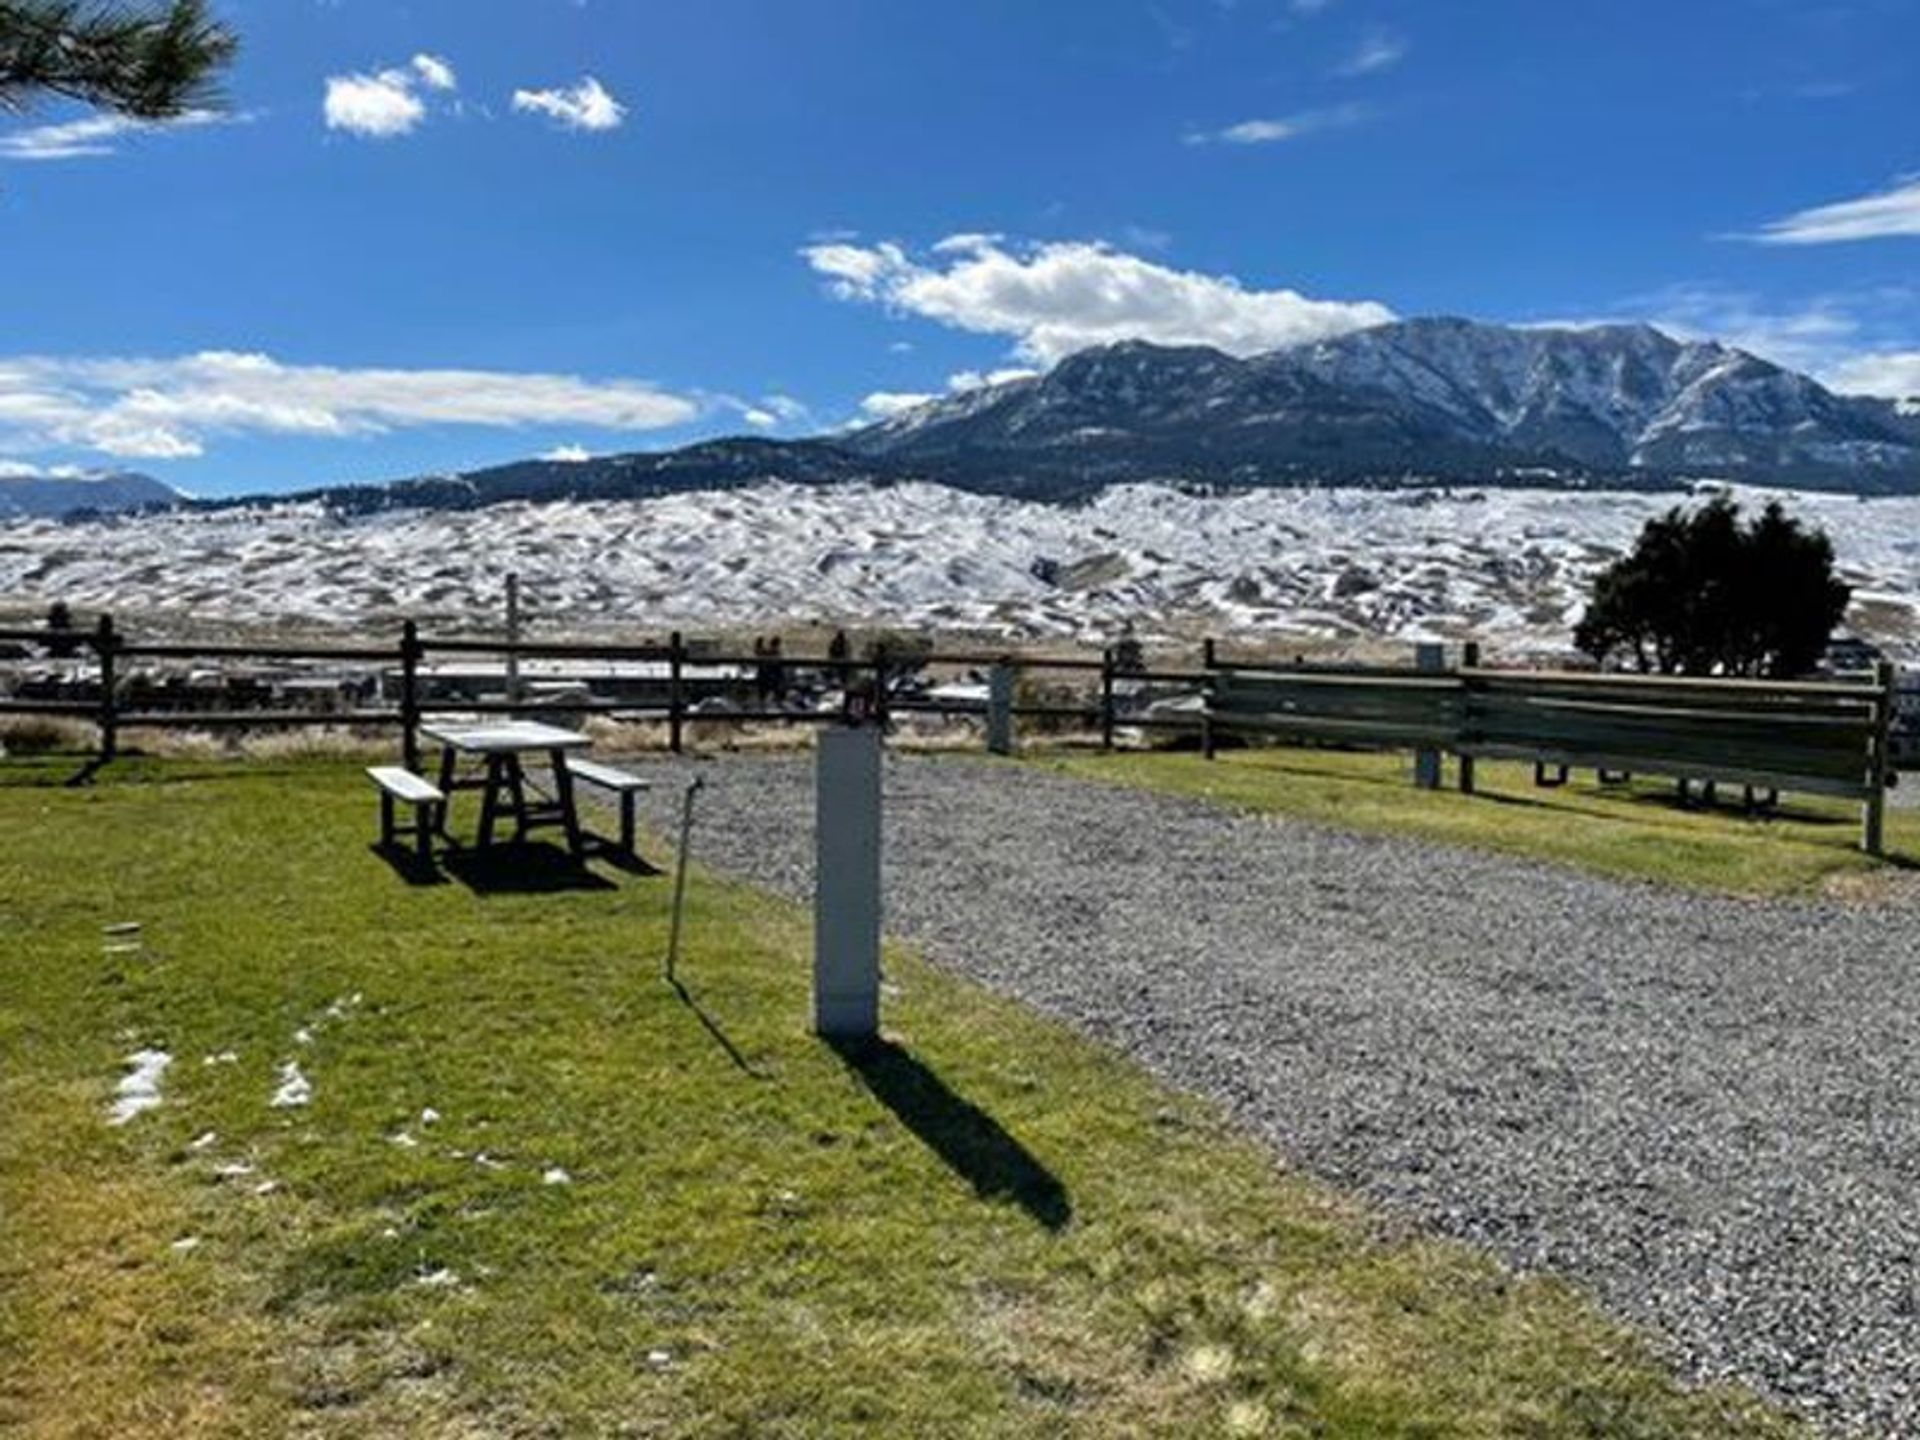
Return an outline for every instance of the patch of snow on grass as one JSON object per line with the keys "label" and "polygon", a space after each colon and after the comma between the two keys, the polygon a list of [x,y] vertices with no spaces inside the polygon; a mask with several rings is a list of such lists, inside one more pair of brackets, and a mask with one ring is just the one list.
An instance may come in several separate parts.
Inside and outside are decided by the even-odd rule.
{"label": "patch of snow on grass", "polygon": [[114,1103],[110,1109],[110,1123],[117,1126],[125,1124],[139,1114],[161,1104],[160,1083],[165,1071],[172,1062],[172,1056],[168,1052],[152,1049],[142,1049],[127,1057],[129,1071],[118,1084]]}
{"label": "patch of snow on grass", "polygon": [[271,1108],[293,1108],[309,1105],[312,1095],[312,1084],[302,1072],[297,1062],[289,1061],[280,1067],[280,1083],[270,1101]]}

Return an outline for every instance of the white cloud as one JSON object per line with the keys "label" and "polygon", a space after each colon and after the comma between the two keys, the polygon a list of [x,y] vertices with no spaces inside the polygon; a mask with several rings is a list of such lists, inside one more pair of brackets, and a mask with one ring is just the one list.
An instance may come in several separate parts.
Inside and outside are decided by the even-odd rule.
{"label": "white cloud", "polygon": [[565,128],[596,132],[612,130],[622,124],[627,110],[590,74],[574,87],[535,90],[521,89],[514,91],[511,107],[518,112],[544,114]]}
{"label": "white cloud", "polygon": [[801,253],[840,299],[871,303],[967,332],[1010,336],[1020,359],[1044,367],[1081,348],[1141,338],[1165,344],[1206,344],[1243,356],[1390,321],[1393,312],[1376,302],[1317,301],[1287,289],[1251,290],[1232,277],[1177,270],[1092,242],[1063,242],[1016,248],[970,235],[966,249],[942,253],[936,263],[922,263],[889,241],[866,247],[841,243],[806,247]]}
{"label": "white cloud", "polygon": [[1790,303],[1769,300],[1752,292],[1709,285],[1681,284],[1627,300],[1610,316],[1569,323],[1598,324],[1641,319],[1680,339],[1718,341],[1811,376],[1837,392],[1903,398],[1920,395],[1920,350],[1913,349],[1914,322],[1920,315],[1920,293],[1901,285],[1825,294]]}
{"label": "white cloud", "polygon": [[386,139],[405,135],[416,129],[426,116],[425,105],[414,92],[415,74],[409,70],[389,69],[374,75],[358,74],[327,77],[323,107],[327,128],[343,130],[367,138]]}
{"label": "white cloud", "polygon": [[593,452],[577,444],[563,444],[544,452],[539,458],[545,461],[560,463],[583,463],[593,459]]}
{"label": "white cloud", "polygon": [[1365,36],[1350,57],[1336,69],[1336,74],[1347,77],[1356,77],[1379,72],[1395,66],[1405,58],[1411,47],[1405,37],[1385,30],[1374,30]]}
{"label": "white cloud", "polygon": [[1718,340],[1793,369],[1821,373],[1858,347],[1859,322],[1848,306],[1836,297],[1823,297],[1788,306],[1772,304],[1753,293],[1707,285],[1675,285],[1628,302],[1630,312],[1681,339]]}
{"label": "white cloud", "polygon": [[938,394],[930,393],[886,392],[873,392],[864,397],[860,403],[862,414],[869,419],[882,420],[894,417],[939,398]]}
{"label": "white cloud", "polygon": [[1303,112],[1288,117],[1248,119],[1213,131],[1190,131],[1184,138],[1188,145],[1220,144],[1250,146],[1288,141],[1322,130],[1356,124],[1366,118],[1365,108],[1355,104]]}
{"label": "white cloud", "polygon": [[1920,237],[1920,177],[1904,177],[1888,189],[1867,196],[1806,209],[1767,224],[1758,233],[1745,237],[1761,243],[1787,245],[1821,244],[1885,237]]}
{"label": "white cloud", "polygon": [[454,91],[457,87],[456,73],[450,63],[442,57],[423,53],[415,55],[410,63],[421,82],[431,89],[442,91]]}
{"label": "white cloud", "polygon": [[1920,396],[1920,350],[1872,353],[1853,356],[1835,365],[1826,378],[1830,387],[1844,393],[1875,395],[1895,399],[1913,399]]}
{"label": "white cloud", "polygon": [[948,377],[948,389],[956,394],[1036,377],[1041,372],[1027,367],[1008,367],[983,373],[971,370],[956,372]]}
{"label": "white cloud", "polygon": [[195,110],[166,121],[144,121],[117,114],[96,115],[62,123],[30,127],[0,135],[0,160],[45,161],[106,156],[116,153],[120,140],[137,135],[222,124],[245,123],[253,117],[249,114]]}
{"label": "white cloud", "polygon": [[406,66],[386,68],[375,73],[331,76],[326,79],[323,112],[327,128],[344,130],[366,138],[385,139],[409,134],[427,119],[428,110],[420,90],[451,94],[459,84],[452,64],[443,57],[424,52],[414,55]]}
{"label": "white cloud", "polygon": [[742,418],[747,425],[760,429],[772,429],[780,423],[779,417],[771,412],[757,407],[749,406],[742,410]]}
{"label": "white cloud", "polygon": [[647,430],[687,423],[701,413],[697,402],[630,379],[594,381],[566,375],[463,370],[355,369],[285,364],[265,355],[211,351],[171,358],[95,358],[21,357],[0,360],[0,444],[14,450],[73,447],[121,457],[167,459],[199,456],[212,436],[239,434],[353,436],[428,425],[507,427],[540,424],[587,426],[613,430]]}
{"label": "white cloud", "polygon": [[0,480],[41,479],[74,479],[85,478],[94,473],[81,466],[71,465],[42,466],[27,462],[4,458],[0,458]]}

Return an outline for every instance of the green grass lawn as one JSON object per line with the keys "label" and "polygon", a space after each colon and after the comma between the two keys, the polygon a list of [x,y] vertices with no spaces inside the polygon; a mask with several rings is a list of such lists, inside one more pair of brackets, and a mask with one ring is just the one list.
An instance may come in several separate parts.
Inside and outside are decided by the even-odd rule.
{"label": "green grass lawn", "polygon": [[[408,884],[369,849],[374,800],[350,766],[174,763],[125,766],[88,791],[59,788],[51,770],[0,768],[0,1429],[31,1435],[977,1435],[1654,1436],[1788,1433],[1788,1425],[1730,1390],[1682,1391],[1637,1341],[1557,1282],[1515,1278],[1464,1248],[1397,1233],[1355,1203],[1278,1170],[1269,1155],[1103,1050],[902,954],[889,958],[888,1047],[846,1058],[807,1035],[808,928],[797,908],[701,875],[692,887],[680,991],[661,978],[669,883],[604,868],[595,889]],[[160,1105],[116,1129],[105,1118],[126,1055],[148,1045],[171,1052]],[[310,1104],[272,1107],[290,1061],[312,1085]],[[104,926],[140,923],[140,951],[111,954]]]}
{"label": "green grass lawn", "polygon": [[1708,810],[1680,808],[1672,781],[1638,780],[1627,786],[1600,786],[1592,771],[1579,772],[1562,788],[1537,788],[1530,764],[1481,762],[1474,796],[1458,794],[1450,760],[1441,791],[1421,791],[1412,784],[1412,756],[1275,747],[1222,751],[1212,763],[1192,751],[1045,756],[1037,761],[1078,776],[1208,798],[1235,806],[1356,830],[1399,833],[1561,863],[1620,878],[1641,879],[1723,893],[1763,896],[1814,892],[1828,883],[1920,866],[1920,812],[1889,808],[1886,827],[1887,859],[1876,860],[1859,851],[1859,805],[1788,795],[1774,816],[1748,816],[1733,805]]}

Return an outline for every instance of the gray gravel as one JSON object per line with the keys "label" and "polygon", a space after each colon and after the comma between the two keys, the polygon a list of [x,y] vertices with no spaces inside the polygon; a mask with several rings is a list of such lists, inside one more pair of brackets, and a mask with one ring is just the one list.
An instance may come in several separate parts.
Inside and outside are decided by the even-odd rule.
{"label": "gray gravel", "polygon": [[[1676,1366],[1693,1377],[1737,1377],[1840,1428],[1920,1434],[1920,898],[1909,892],[1882,905],[1717,901],[1405,840],[1360,837],[1015,767],[961,759],[893,760],[887,772],[887,926],[934,958],[1124,1050],[1173,1083],[1215,1099],[1291,1161],[1437,1231],[1486,1245],[1517,1266],[1561,1272],[1667,1341]],[[695,849],[702,860],[799,896],[811,885],[811,760],[789,757],[710,760]],[[659,787],[647,821],[661,834],[676,790]]]}

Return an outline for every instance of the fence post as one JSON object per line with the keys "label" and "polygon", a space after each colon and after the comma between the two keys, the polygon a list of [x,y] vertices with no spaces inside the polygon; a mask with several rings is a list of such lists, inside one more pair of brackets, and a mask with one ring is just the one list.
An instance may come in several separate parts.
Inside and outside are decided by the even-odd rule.
{"label": "fence post", "polygon": [[518,648],[521,638],[521,618],[517,572],[509,572],[506,578],[506,635],[508,648],[505,653],[505,677],[506,699],[516,704],[522,699],[522,690]]}
{"label": "fence post", "polygon": [[1210,761],[1216,758],[1216,739],[1213,720],[1214,692],[1214,671],[1216,667],[1216,647],[1213,638],[1205,638],[1203,642],[1202,665],[1203,669],[1201,735],[1203,757]]}
{"label": "fence post", "polygon": [[1115,653],[1112,646],[1103,649],[1101,672],[1101,730],[1103,750],[1110,752],[1114,747],[1115,717]]}
{"label": "fence post", "polygon": [[[1426,790],[1438,790],[1441,784],[1442,757],[1439,748],[1421,747],[1415,751],[1415,782],[1417,787]],[[1438,643],[1422,642],[1416,645],[1415,662],[1416,669],[1421,672],[1438,672],[1444,670],[1444,647]]]}
{"label": "fence post", "polygon": [[890,724],[890,700],[888,688],[889,667],[887,646],[883,640],[875,644],[874,659],[876,677],[875,710],[876,723],[884,735]]}
{"label": "fence post", "polygon": [[100,764],[104,765],[116,758],[118,749],[116,699],[117,678],[116,653],[120,643],[110,614],[102,614],[99,619],[94,638],[100,676],[100,698],[97,724],[100,730]]}
{"label": "fence post", "polygon": [[683,753],[683,734],[685,703],[683,677],[684,650],[682,633],[675,629],[669,636],[669,685],[668,694],[670,749],[673,754]]}
{"label": "fence post", "polygon": [[418,731],[419,717],[418,670],[421,652],[417,623],[410,619],[404,622],[400,648],[401,668],[401,718],[403,729],[403,756],[406,767],[418,773],[420,766]]}
{"label": "fence post", "polygon": [[1013,719],[1012,710],[1015,687],[1015,669],[1010,663],[1002,662],[992,666],[989,672],[989,691],[987,721],[987,747],[989,754],[1005,756],[1011,753],[1013,746]]}
{"label": "fence post", "polygon": [[1876,666],[1875,676],[1878,693],[1874,705],[1874,723],[1870,742],[1869,773],[1870,788],[1863,815],[1862,849],[1876,858],[1884,855],[1884,819],[1892,716],[1896,695],[1896,672],[1892,661],[1882,660]]}
{"label": "fence post", "polygon": [[[1476,738],[1475,729],[1474,680],[1462,674],[1461,681],[1461,713],[1459,728],[1462,745],[1473,743]],[[1473,794],[1475,787],[1475,758],[1463,751],[1458,754],[1458,788],[1462,794]],[[1480,648],[1477,641],[1467,641],[1461,646],[1460,665],[1463,671],[1476,669],[1480,662]]]}

